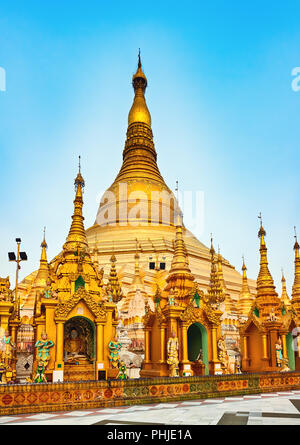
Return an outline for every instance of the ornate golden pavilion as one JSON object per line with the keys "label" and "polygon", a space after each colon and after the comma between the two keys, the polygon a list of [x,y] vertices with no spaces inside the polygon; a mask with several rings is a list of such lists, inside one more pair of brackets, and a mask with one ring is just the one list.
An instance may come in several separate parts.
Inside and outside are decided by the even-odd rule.
{"label": "ornate golden pavilion", "polygon": [[[42,250],[40,266],[37,276],[41,281],[43,291],[37,293],[34,315],[35,338],[40,339],[43,331],[54,344],[54,353],[50,353],[50,359],[47,369],[48,378],[53,376],[54,380],[81,380],[98,379],[98,371],[109,372],[108,344],[115,335],[115,328],[117,324],[117,309],[114,302],[107,301],[107,297],[103,289],[102,275],[96,264],[92,261],[89,251],[83,221],[82,208],[83,204],[82,191],[84,183],[80,170],[75,180],[76,193],[74,203],[74,212],[72,218],[72,223],[61,253],[48,265],[47,261],[46,250],[47,245],[44,238],[42,245]],[[34,365],[34,371],[39,360],[36,354]]]}

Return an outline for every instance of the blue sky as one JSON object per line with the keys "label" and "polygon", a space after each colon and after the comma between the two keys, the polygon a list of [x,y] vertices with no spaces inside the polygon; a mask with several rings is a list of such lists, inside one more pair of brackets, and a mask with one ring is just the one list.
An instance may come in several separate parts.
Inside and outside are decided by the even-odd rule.
{"label": "blue sky", "polygon": [[93,224],[97,212],[99,193],[110,185],[120,168],[127,124],[127,115],[132,102],[131,77],[136,68],[138,47],[141,47],[143,67],[148,78],[147,101],[152,117],[152,124],[160,169],[168,185],[173,189],[178,178],[181,190],[203,190],[205,197],[205,227],[200,239],[208,245],[211,231],[223,255],[239,269],[241,265],[241,255],[245,255],[249,276],[256,278],[258,271],[258,213],[262,211],[269,256],[270,269],[278,286],[283,266],[290,292],[293,278],[293,226],[298,225],[300,234],[299,188],[300,92],[293,92],[291,70],[300,65],[300,4],[295,1],[279,1],[152,2],[144,5],[140,2],[64,1],[29,1],[2,2],[0,22],[0,66],[6,70],[6,92],[0,92],[1,207],[2,213],[1,223],[0,276],[10,275],[14,284],[15,266],[7,261],[7,252],[15,249],[15,236],[21,236],[29,261],[21,267],[21,278],[36,268],[39,260],[43,226],[47,226],[48,257],[52,258],[60,249],[68,232],[73,205],[73,180],[76,173],[78,154],[82,155],[82,171],[86,181],[84,213],[86,228]]}

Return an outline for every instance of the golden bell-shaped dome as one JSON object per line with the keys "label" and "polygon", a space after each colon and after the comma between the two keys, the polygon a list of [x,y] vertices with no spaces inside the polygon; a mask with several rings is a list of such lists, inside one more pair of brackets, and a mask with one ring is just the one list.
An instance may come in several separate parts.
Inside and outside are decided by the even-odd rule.
{"label": "golden bell-shaped dome", "polygon": [[132,83],[135,93],[134,100],[128,116],[128,127],[133,123],[138,122],[145,123],[151,127],[151,116],[146,103],[144,94],[147,86],[147,79],[142,69],[141,64],[140,53],[139,51],[138,66],[137,70],[133,77]]}

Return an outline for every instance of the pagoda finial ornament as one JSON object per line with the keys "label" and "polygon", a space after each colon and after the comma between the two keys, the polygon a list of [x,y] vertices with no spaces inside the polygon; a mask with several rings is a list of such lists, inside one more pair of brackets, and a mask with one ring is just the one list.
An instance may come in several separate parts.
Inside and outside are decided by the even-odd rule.
{"label": "pagoda finial ornament", "polygon": [[46,228],[44,226],[43,236],[43,240],[41,244],[41,249],[40,266],[36,277],[34,282],[34,286],[37,287],[41,287],[43,288],[47,286],[47,284],[49,277],[49,269],[46,250],[48,246],[47,245],[45,237],[45,230]]}
{"label": "pagoda finial ornament", "polygon": [[225,312],[229,313],[230,311],[231,313],[233,303],[229,293],[226,286],[223,273],[222,262],[222,258],[219,245],[218,246],[217,265],[219,281],[220,281],[222,288],[225,294]]}
{"label": "pagoda finial ornament", "polygon": [[242,260],[243,258],[242,271],[242,288],[240,294],[239,293],[238,306],[239,314],[242,315],[247,316],[249,313],[253,303],[255,297],[251,295],[248,283],[247,273],[246,275],[247,268],[245,264],[245,260],[243,255]]}
{"label": "pagoda finial ornament", "polygon": [[182,222],[182,213],[179,211],[177,215],[176,230],[174,246],[174,252],[170,270],[166,279],[167,285],[165,288],[165,291],[169,291],[173,289],[177,292],[176,298],[179,304],[188,303],[188,296],[193,287],[194,277],[190,270],[187,252],[185,244],[183,237]]}
{"label": "pagoda finial ornament", "polygon": [[75,188],[74,211],[72,217],[72,223],[69,232],[68,236],[64,245],[64,250],[75,250],[79,248],[87,249],[88,247],[84,226],[83,222],[84,218],[82,213],[83,201],[83,191],[85,184],[85,182],[81,174],[80,156],[79,159],[79,170],[74,182]]}
{"label": "pagoda finial ornament", "polygon": [[282,286],[282,291],[281,298],[280,298],[282,303],[284,304],[286,308],[289,308],[291,306],[291,302],[289,297],[287,293],[286,285],[286,281],[283,270],[282,268],[282,280],[281,278]]}
{"label": "pagoda finial ornament", "polygon": [[113,254],[110,259],[111,263],[111,268],[110,273],[108,279],[108,285],[109,289],[112,294],[112,299],[115,303],[121,300],[123,296],[122,288],[121,287],[116,269],[116,256]]}
{"label": "pagoda finial ornament", "polygon": [[295,256],[294,265],[295,263],[294,281],[292,289],[292,304],[298,317],[300,317],[300,263],[299,248],[299,244],[297,238],[296,227],[294,227],[295,235],[294,234],[295,241],[294,246]]}
{"label": "pagoda finial ornament", "polygon": [[213,238],[211,233],[211,246],[210,250],[211,258],[211,265],[210,282],[207,294],[208,299],[208,303],[212,305],[217,305],[217,306],[225,300],[225,293],[222,286],[219,276],[217,268],[215,250],[213,246]]}
{"label": "pagoda finial ornament", "polygon": [[266,232],[263,227],[261,214],[259,215],[260,223],[260,228],[258,234],[259,239],[260,237],[260,268],[259,273],[257,279],[257,295],[256,300],[258,308],[263,317],[268,318],[271,310],[279,311],[280,300],[276,291],[273,279],[268,267],[267,253],[267,249],[264,237],[266,236]]}
{"label": "pagoda finial ornament", "polygon": [[135,285],[139,284],[143,286],[143,283],[140,272],[140,263],[139,265],[140,256],[138,252],[138,240],[136,240],[136,252],[134,257],[135,259],[135,266],[134,277],[132,283],[134,285]]}
{"label": "pagoda finial ornament", "polygon": [[129,113],[128,120],[128,125],[129,125],[135,122],[141,122],[146,124],[151,128],[151,116],[149,111],[147,107],[144,95],[147,85],[147,79],[142,69],[141,59],[140,55],[140,51],[139,49],[138,62],[138,67],[136,72],[133,76],[132,80],[132,84],[135,92],[135,96],[133,104]]}

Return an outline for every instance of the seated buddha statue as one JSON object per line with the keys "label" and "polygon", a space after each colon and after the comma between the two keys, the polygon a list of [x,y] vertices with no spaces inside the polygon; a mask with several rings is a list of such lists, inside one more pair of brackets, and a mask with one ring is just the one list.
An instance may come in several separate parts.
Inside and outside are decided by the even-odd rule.
{"label": "seated buddha statue", "polygon": [[73,328],[70,333],[69,338],[66,339],[64,349],[66,353],[65,358],[67,362],[71,362],[79,360],[81,361],[83,360],[87,360],[86,351],[86,347],[84,339],[81,338],[78,334],[78,333],[77,329]]}

